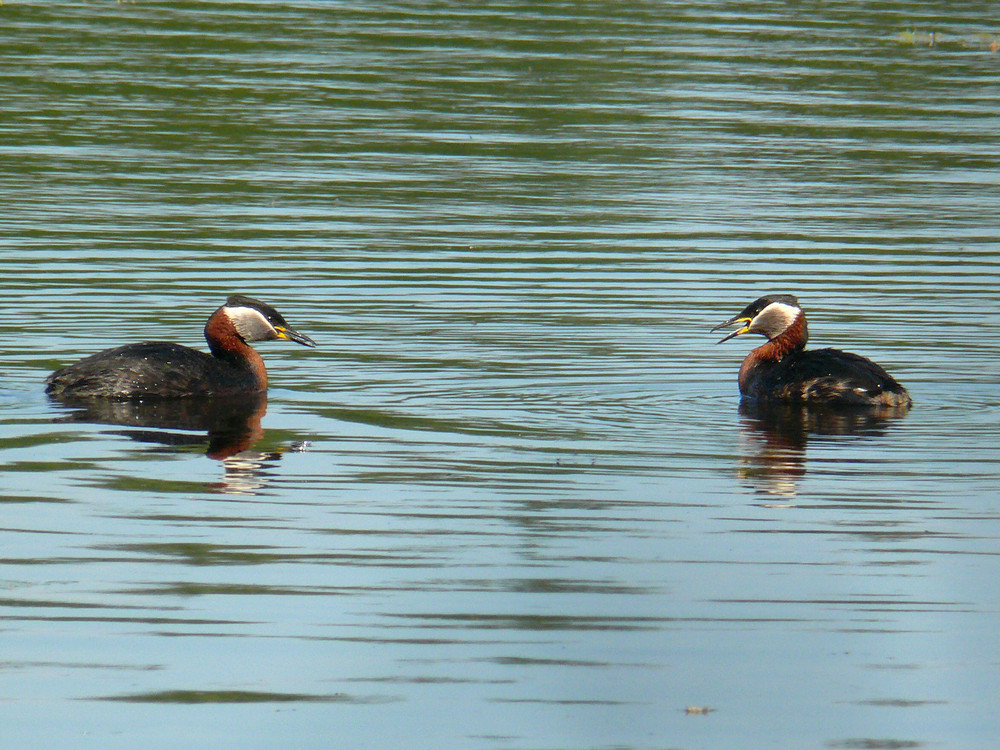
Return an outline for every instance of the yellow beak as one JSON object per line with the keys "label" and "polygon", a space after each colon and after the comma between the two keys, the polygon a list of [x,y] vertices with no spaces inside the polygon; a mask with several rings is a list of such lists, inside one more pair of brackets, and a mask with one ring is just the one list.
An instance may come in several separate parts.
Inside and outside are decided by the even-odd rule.
{"label": "yellow beak", "polygon": [[752,319],[748,317],[738,315],[730,320],[711,329],[714,332],[738,323],[743,324],[742,327],[721,339],[716,343],[721,343],[738,336],[748,333]]}

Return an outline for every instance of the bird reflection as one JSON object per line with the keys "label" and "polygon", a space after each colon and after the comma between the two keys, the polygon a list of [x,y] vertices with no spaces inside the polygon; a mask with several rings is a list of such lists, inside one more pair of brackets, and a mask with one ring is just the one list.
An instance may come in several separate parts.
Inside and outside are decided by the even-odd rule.
{"label": "bird reflection", "polygon": [[799,482],[806,474],[806,449],[809,441],[845,436],[867,438],[883,435],[892,420],[901,418],[909,412],[909,406],[878,408],[837,409],[810,407],[800,404],[765,402],[745,398],[740,404],[741,432],[744,439],[741,474],[758,492],[779,502],[793,500],[797,493]]}
{"label": "bird reflection", "polygon": [[253,451],[252,447],[265,435],[261,423],[267,408],[266,392],[221,398],[152,399],[144,400],[75,399],[63,398],[58,401],[73,410],[58,421],[118,425],[137,429],[120,430],[115,433],[142,443],[177,449],[204,447],[206,457],[223,462],[226,474],[225,479],[218,487],[223,490],[239,492],[254,492],[264,484],[263,470],[266,463],[280,458],[280,453]]}

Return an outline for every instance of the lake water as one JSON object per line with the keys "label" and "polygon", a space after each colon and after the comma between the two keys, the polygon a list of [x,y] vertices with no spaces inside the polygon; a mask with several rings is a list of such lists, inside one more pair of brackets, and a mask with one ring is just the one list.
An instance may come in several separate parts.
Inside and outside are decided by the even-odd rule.
{"label": "lake water", "polygon": [[[1000,42],[991,3],[886,3],[607,3],[4,3],[0,8],[0,320],[0,747],[151,748],[983,748],[997,745],[1000,702],[1000,345]],[[43,380],[50,370],[105,347],[153,338],[200,347],[203,322],[234,291],[268,300],[320,347],[260,344],[272,380],[268,401],[244,416],[236,435],[183,421],[205,415],[83,414],[46,399]],[[876,359],[909,388],[916,405],[905,417],[778,422],[741,410],[735,376],[751,341],[716,343],[709,330],[764,292],[797,293],[809,315],[812,345],[842,347]]]}

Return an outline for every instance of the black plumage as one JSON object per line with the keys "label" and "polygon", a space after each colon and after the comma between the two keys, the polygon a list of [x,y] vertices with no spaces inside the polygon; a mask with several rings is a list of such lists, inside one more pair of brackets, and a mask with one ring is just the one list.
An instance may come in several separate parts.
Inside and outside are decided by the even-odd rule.
{"label": "black plumage", "polygon": [[122,346],[97,353],[53,373],[48,377],[46,392],[55,397],[70,396],[77,398],[107,397],[118,398],[220,396],[259,390],[255,372],[243,358],[224,359],[204,352],[170,342],[152,341]]}
{"label": "black plumage", "polygon": [[813,350],[802,349],[791,352],[776,361],[763,359],[754,364],[740,384],[743,395],[762,400],[835,403],[846,405],[868,406],[873,405],[897,406],[910,401],[907,391],[879,365],[859,355],[831,348]]}

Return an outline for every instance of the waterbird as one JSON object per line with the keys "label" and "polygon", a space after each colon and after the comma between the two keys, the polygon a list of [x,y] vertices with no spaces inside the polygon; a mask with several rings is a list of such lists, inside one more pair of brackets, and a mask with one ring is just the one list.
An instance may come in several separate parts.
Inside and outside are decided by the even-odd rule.
{"label": "waterbird", "polygon": [[274,308],[259,300],[240,294],[233,295],[210,316],[204,330],[211,354],[171,342],[147,341],[104,350],[54,372],[47,379],[46,393],[58,399],[133,399],[230,396],[266,392],[268,381],[263,359],[248,343],[283,338],[310,347],[317,346],[312,339],[292,328]]}
{"label": "waterbird", "polygon": [[735,325],[741,326],[717,343],[750,333],[764,335],[769,341],[750,352],[744,360],[739,373],[739,388],[744,397],[765,401],[786,402],[814,405],[908,408],[913,402],[906,389],[877,364],[859,355],[831,348],[806,350],[808,331],[805,314],[796,297],[789,294],[772,294],[758,298],[729,320],[713,328],[713,332]]}

